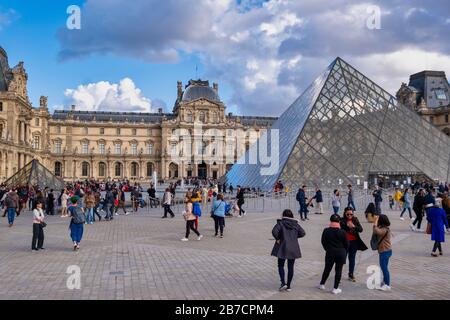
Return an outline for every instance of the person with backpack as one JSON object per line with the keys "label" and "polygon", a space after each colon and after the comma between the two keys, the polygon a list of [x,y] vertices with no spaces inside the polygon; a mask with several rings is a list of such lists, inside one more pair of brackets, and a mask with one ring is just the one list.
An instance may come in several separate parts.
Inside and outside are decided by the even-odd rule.
{"label": "person with backpack", "polygon": [[344,213],[343,217],[340,222],[341,229],[344,230],[347,239],[349,243],[347,254],[349,262],[349,268],[348,277],[351,282],[356,282],[354,275],[356,257],[357,251],[364,251],[368,249],[364,242],[363,242],[359,234],[363,232],[363,229],[358,219],[354,214],[354,211],[352,207],[348,207],[344,209]]}
{"label": "person with backpack", "polygon": [[318,289],[326,291],[325,284],[334,265],[335,267],[335,274],[334,285],[332,291],[333,294],[339,294],[343,291],[339,287],[342,275],[343,266],[346,261],[346,257],[349,244],[345,231],[341,229],[341,223],[340,225],[341,217],[335,213],[330,218],[330,226],[323,231],[321,239],[322,246],[326,252],[325,259],[325,265],[321,280]]}
{"label": "person with backpack", "polygon": [[223,198],[223,194],[218,194],[216,198],[213,202],[211,213],[212,218],[214,219],[215,231],[215,237],[219,237],[218,232],[220,228],[220,238],[223,238],[223,234],[225,222],[226,204]]}
{"label": "person with backpack", "polygon": [[74,196],[69,199],[72,205],[68,208],[71,219],[70,223],[69,228],[71,232],[70,235],[73,242],[74,247],[74,251],[80,250],[80,243],[82,239],[84,229],[85,219],[85,215],[83,209],[77,205],[79,200],[78,196]]}
{"label": "person with backpack", "polygon": [[13,226],[16,215],[16,212],[19,205],[19,198],[17,194],[13,188],[6,196],[4,202],[4,207],[6,208],[5,213],[7,214],[9,227]]}
{"label": "person with backpack", "polygon": [[[294,219],[294,216],[291,210],[287,209],[282,212],[282,218],[277,220],[276,224],[272,230],[272,234],[275,240],[275,243],[272,250],[271,255],[278,258],[278,268],[281,285],[279,289],[281,291],[291,291],[291,286],[294,274],[294,268],[295,260],[302,257],[298,239],[305,236],[305,232],[296,219]],[[287,259],[288,276],[286,282],[284,267]]]}
{"label": "person with backpack", "polygon": [[200,241],[203,237],[195,227],[195,223],[196,217],[193,213],[193,205],[192,203],[195,198],[192,198],[187,201],[185,208],[185,212],[183,214],[184,218],[186,222],[186,230],[185,237],[180,240],[184,242],[189,241],[190,230],[191,231],[192,230],[197,236],[197,240]]}
{"label": "person with backpack", "polygon": [[377,215],[374,222],[373,229],[373,233],[371,242],[371,246],[373,250],[377,250],[379,254],[379,262],[383,275],[383,285],[377,289],[384,291],[391,291],[390,280],[390,273],[388,268],[389,260],[392,255],[391,232],[389,227],[390,225],[390,221],[386,215]]}
{"label": "person with backpack", "polygon": [[411,196],[409,192],[409,188],[405,188],[404,194],[403,195],[400,200],[403,202],[403,209],[400,215],[400,220],[404,220],[403,215],[407,209],[409,214],[410,220],[412,220],[411,203]]}
{"label": "person with backpack", "polygon": [[[424,190],[420,188],[414,198],[413,205],[413,209],[416,215],[416,217],[412,224],[410,226],[411,230],[414,231],[420,231],[421,227],[421,225],[424,213],[425,197]],[[417,229],[416,226],[416,222],[417,224]]]}

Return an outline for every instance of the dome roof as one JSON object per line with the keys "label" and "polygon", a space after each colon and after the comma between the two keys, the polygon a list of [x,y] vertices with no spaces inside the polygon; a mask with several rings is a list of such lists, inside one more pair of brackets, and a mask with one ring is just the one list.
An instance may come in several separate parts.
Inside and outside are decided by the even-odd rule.
{"label": "dome roof", "polygon": [[214,89],[209,86],[209,81],[195,80],[190,80],[184,92],[182,97],[182,101],[192,101],[203,98],[212,101],[216,102],[220,102],[220,98]]}

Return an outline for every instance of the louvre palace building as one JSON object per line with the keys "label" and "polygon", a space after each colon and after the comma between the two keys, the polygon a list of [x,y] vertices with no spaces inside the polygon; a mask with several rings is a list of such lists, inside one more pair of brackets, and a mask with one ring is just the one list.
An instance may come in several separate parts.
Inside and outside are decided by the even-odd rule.
{"label": "louvre palace building", "polygon": [[33,107],[27,95],[27,74],[22,61],[10,68],[6,51],[0,47],[0,182],[4,181],[35,158],[57,176],[69,181],[92,178],[100,180],[112,180],[127,179],[140,182],[149,182],[155,174],[160,179],[177,179],[183,177],[218,178],[224,175],[234,163],[264,131],[268,129],[277,119],[272,117],[246,116],[237,116],[226,112],[226,107],[219,97],[218,86],[215,82],[211,88],[208,81],[190,80],[184,88],[182,83],[178,81],[176,101],[172,113],[163,113],[162,108],[155,113],[79,111],[75,105],[67,110],[57,110],[50,114],[47,103],[47,97],[41,96],[38,107]]}

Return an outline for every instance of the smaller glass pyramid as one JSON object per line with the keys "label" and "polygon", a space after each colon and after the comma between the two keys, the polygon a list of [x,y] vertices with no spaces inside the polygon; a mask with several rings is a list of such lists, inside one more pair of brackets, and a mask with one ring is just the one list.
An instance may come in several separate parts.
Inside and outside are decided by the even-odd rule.
{"label": "smaller glass pyramid", "polygon": [[[272,190],[277,180],[282,180],[283,184],[291,189],[306,184],[311,186],[330,187],[349,183],[356,185],[369,180],[369,176],[379,174],[413,176],[423,176],[431,180],[446,181],[450,180],[450,138],[411,110],[397,102],[395,98],[361,73],[338,57],[313,83],[280,117],[274,124],[248,151],[232,168],[226,176],[228,184],[259,188],[266,191]],[[268,164],[260,161],[261,155],[257,153],[265,142],[269,151],[278,152],[278,167],[270,174],[265,174]],[[278,146],[271,146],[270,137],[273,133],[272,129],[276,129],[279,135]],[[253,163],[249,163],[250,158],[259,158]]]}
{"label": "smaller glass pyramid", "polygon": [[3,183],[9,188],[13,187],[24,186],[37,186],[41,189],[48,187],[55,190],[60,190],[64,189],[65,185],[64,181],[56,176],[49,170],[42,165],[38,160],[34,159],[23,167],[16,173]]}

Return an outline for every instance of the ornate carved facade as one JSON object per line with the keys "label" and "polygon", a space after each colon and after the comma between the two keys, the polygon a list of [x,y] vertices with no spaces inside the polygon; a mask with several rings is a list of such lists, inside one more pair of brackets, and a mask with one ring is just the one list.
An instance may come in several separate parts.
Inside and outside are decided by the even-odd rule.
{"label": "ornate carved facade", "polygon": [[446,77],[445,72],[439,71],[423,71],[410,76],[409,84],[402,83],[401,87],[396,94],[398,101],[411,109],[436,126],[449,136],[450,134],[450,86]]}
{"label": "ornate carved facade", "polygon": [[208,81],[190,80],[184,89],[180,81],[177,86],[177,97],[172,113],[163,113],[161,109],[156,113],[105,112],[78,111],[74,105],[68,110],[56,110],[52,115],[48,109],[46,97],[40,97],[39,108],[33,108],[28,98],[26,86],[27,76],[22,62],[13,68],[9,68],[6,52],[0,48],[0,182],[4,180],[33,159],[37,159],[58,176],[68,180],[94,178],[102,180],[127,178],[138,181],[150,181],[155,171],[158,178],[168,179],[192,176],[197,177],[221,177],[236,160],[277,118],[269,117],[237,116],[226,113],[226,107],[219,97],[217,83],[210,87]]}

